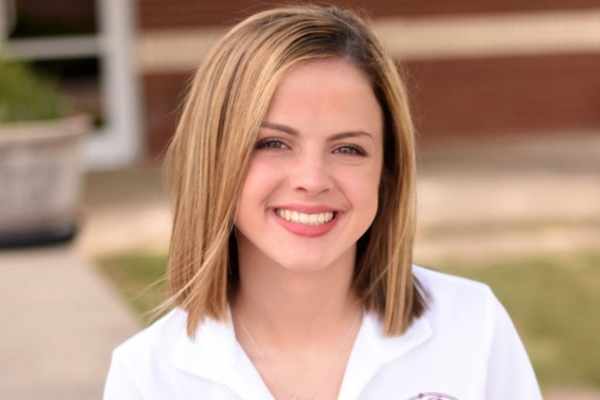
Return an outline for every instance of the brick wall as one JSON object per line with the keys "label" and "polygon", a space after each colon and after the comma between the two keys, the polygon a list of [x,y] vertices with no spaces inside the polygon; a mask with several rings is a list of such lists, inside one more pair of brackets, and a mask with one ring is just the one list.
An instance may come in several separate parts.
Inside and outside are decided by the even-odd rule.
{"label": "brick wall", "polygon": [[[595,8],[600,8],[600,0],[455,0],[449,1],[405,0],[365,0],[361,1],[331,1],[333,3],[365,10],[373,17],[408,16],[456,15],[559,10],[569,9],[576,10]],[[281,4],[281,1],[231,0],[217,2],[213,1],[191,0],[175,0],[167,2],[163,0],[138,0],[139,27],[143,30],[168,29],[174,27],[196,27],[206,25],[228,25],[252,13],[273,5]]]}
{"label": "brick wall", "polygon": [[437,137],[445,135],[475,136],[502,133],[506,134],[566,132],[600,129],[600,54],[541,55],[452,60],[418,61],[408,63],[414,107],[413,112],[417,126],[424,136]]}
{"label": "brick wall", "polygon": [[[442,136],[473,138],[483,135],[506,134],[542,134],[560,131],[564,132],[600,129],[600,75],[597,71],[600,64],[600,54],[582,54],[578,55],[550,55],[531,57],[516,57],[406,62],[405,67],[414,116],[420,142],[434,142]],[[181,102],[183,93],[191,73],[173,73],[144,75],[145,99],[145,108],[152,111],[147,114],[149,153],[156,157],[160,155],[175,127],[178,113],[176,108]]]}

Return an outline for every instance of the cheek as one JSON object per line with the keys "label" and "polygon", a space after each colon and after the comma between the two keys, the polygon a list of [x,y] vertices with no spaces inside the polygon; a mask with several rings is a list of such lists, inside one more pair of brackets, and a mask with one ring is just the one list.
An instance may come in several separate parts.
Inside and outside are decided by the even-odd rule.
{"label": "cheek", "polygon": [[343,184],[344,190],[352,203],[354,208],[357,208],[361,211],[369,215],[375,215],[377,209],[378,201],[380,174],[380,168],[373,167],[368,169],[351,171],[343,175]]}
{"label": "cheek", "polygon": [[374,218],[378,207],[379,183],[378,177],[374,177],[366,182],[361,186],[360,192],[356,195],[360,196],[361,205],[363,206],[366,212],[367,210],[370,218]]}
{"label": "cheek", "polygon": [[251,162],[245,179],[240,197],[238,208],[242,213],[245,208],[264,204],[266,203],[270,194],[272,193],[280,179],[277,174],[278,169],[276,169],[271,166],[257,160]]}

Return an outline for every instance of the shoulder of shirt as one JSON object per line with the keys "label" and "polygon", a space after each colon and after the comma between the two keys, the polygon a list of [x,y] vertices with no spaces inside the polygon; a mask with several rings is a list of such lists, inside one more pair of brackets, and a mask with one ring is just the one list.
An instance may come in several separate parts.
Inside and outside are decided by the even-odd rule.
{"label": "shoulder of shirt", "polygon": [[479,324],[485,321],[489,323],[493,320],[496,309],[497,299],[492,290],[487,284],[470,279],[438,271],[420,266],[413,265],[413,273],[424,290],[428,299],[428,309],[427,313],[434,324],[443,324],[446,329],[446,323],[450,323],[457,318],[468,321],[469,325],[474,324]]}
{"label": "shoulder of shirt", "polygon": [[487,284],[463,277],[442,272],[429,267],[425,267],[417,265],[413,265],[413,272],[422,286],[427,289],[439,294],[455,293],[457,291],[467,291],[468,294],[476,296],[490,296],[491,290]]}
{"label": "shoulder of shirt", "polygon": [[132,336],[116,347],[113,352],[113,357],[138,361],[143,361],[144,358],[159,354],[167,354],[176,343],[179,338],[186,334],[187,314],[185,311],[176,307],[158,319],[148,326]]}

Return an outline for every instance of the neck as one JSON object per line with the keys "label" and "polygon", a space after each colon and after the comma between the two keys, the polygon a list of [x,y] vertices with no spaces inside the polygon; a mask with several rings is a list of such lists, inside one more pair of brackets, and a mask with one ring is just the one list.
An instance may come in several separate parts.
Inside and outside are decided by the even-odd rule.
{"label": "neck", "polygon": [[357,320],[362,309],[351,288],[351,284],[355,255],[355,248],[351,249],[331,265],[300,271],[288,269],[257,253],[244,252],[244,248],[240,247],[239,259],[240,283],[239,290],[232,305],[234,323],[248,327],[256,338],[281,350],[299,348],[308,342],[318,346],[318,342],[328,345]]}

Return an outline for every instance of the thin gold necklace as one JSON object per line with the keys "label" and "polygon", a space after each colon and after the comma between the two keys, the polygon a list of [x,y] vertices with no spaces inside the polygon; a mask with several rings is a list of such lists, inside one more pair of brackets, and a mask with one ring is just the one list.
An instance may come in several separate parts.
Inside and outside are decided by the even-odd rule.
{"label": "thin gold necklace", "polygon": [[[264,349],[260,346],[258,344],[254,337],[249,330],[243,320],[238,318],[240,326],[246,335],[247,335],[260,358],[265,358],[265,354]],[[291,393],[287,390],[285,390],[288,394],[290,400],[316,400],[316,397],[319,391],[318,387],[313,394],[307,397],[302,397],[297,394],[298,392],[297,390]],[[348,330],[347,334],[344,337],[344,341],[340,342],[344,343],[345,340],[350,338],[355,327],[355,325],[353,322]],[[359,327],[363,319],[363,311],[361,311],[359,316],[358,323]],[[326,378],[330,375],[326,374],[324,378]]]}

